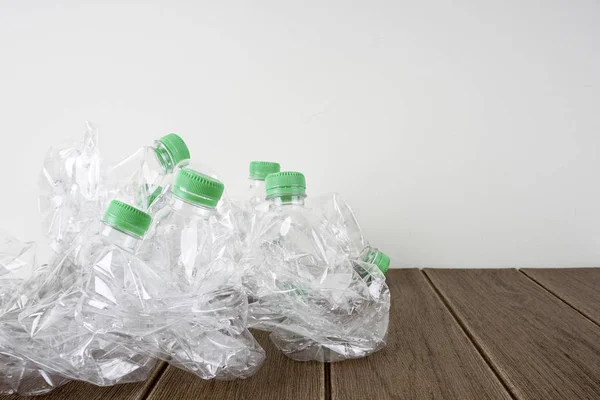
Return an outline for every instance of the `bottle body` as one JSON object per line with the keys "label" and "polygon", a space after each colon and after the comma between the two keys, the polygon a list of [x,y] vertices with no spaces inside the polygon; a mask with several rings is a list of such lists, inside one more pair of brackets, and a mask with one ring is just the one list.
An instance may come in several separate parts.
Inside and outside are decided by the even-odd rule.
{"label": "bottle body", "polygon": [[231,379],[248,377],[256,371],[264,360],[264,352],[246,328],[247,310],[247,300],[241,284],[241,272],[238,262],[239,238],[235,229],[229,222],[228,216],[222,216],[214,208],[196,205],[170,194],[167,198],[167,204],[155,214],[154,225],[145,241],[146,249],[142,250],[153,268],[161,268],[153,263],[154,255],[159,251],[166,257],[165,268],[162,272],[160,299],[162,305],[154,310],[163,318],[154,318],[162,325],[145,334],[143,344],[157,351],[157,356],[180,368],[190,371],[205,379]]}
{"label": "bottle body", "polygon": [[265,190],[266,190],[265,181],[260,179],[255,179],[249,178],[248,182],[248,186],[246,198],[247,203],[250,208],[255,208],[261,205],[266,205],[262,208],[268,207],[266,199],[266,195]]}
{"label": "bottle body", "polygon": [[[141,356],[129,349],[102,336],[102,332],[92,333],[81,318],[88,314],[81,313],[86,285],[94,271],[101,270],[106,274],[115,274],[125,280],[123,270],[125,265],[134,262],[133,248],[138,240],[99,221],[88,227],[66,253],[56,256],[44,275],[38,281],[19,291],[26,294],[27,302],[15,312],[5,314],[0,318],[1,334],[11,331],[11,335],[2,339],[8,343],[12,353],[24,358],[53,373],[72,379],[85,381],[102,386],[139,381],[147,378],[155,363],[152,358]],[[104,286],[102,293],[104,300],[111,298]]]}
{"label": "bottle body", "polygon": [[342,247],[344,251],[351,258],[358,259],[361,253],[369,244],[364,236],[357,219],[350,205],[337,193],[325,195],[312,199],[311,205],[314,209],[323,213],[323,223],[331,232]]}
{"label": "bottle body", "polygon": [[250,322],[257,328],[271,331],[271,338],[275,345],[291,358],[298,360],[336,361],[364,356],[382,348],[385,344],[389,314],[389,292],[383,276],[380,271],[370,272],[377,267],[360,260],[361,250],[344,234],[341,241],[339,233],[343,230],[324,219],[322,211],[305,206],[303,196],[291,195],[269,197],[269,211],[259,221],[252,240],[251,274],[254,287],[248,288],[254,297],[250,307]]}
{"label": "bottle body", "polygon": [[130,204],[141,210],[148,210],[149,206],[167,189],[177,165],[167,149],[159,140],[153,146],[145,146],[107,170],[105,183],[108,203],[114,199]]}

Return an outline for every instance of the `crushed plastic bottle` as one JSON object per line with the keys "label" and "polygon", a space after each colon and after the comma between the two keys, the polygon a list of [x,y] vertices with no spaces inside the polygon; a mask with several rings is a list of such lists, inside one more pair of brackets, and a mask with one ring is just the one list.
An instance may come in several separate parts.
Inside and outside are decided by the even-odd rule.
{"label": "crushed plastic bottle", "polygon": [[100,196],[101,182],[101,159],[98,147],[98,132],[91,123],[87,122],[83,140],[70,143],[57,147],[51,147],[45,158],[40,181],[39,209],[41,214],[43,232],[46,236],[52,249],[58,253],[67,249],[75,238],[89,222],[98,218],[102,204]]}
{"label": "crushed plastic bottle", "polygon": [[[67,379],[44,370],[28,360],[11,354],[5,346],[0,341],[0,395],[17,393],[24,396],[28,396],[44,394],[66,383]],[[33,276],[36,263],[35,242],[22,242],[11,236],[3,234],[0,246],[0,315],[4,315],[4,308],[10,308],[15,292],[25,280],[29,279]]]}
{"label": "crushed plastic bottle", "polygon": [[[184,167],[179,170],[165,206],[155,213],[153,227],[145,239],[139,254],[159,277],[144,276],[133,271],[128,274],[133,283],[124,287],[109,274],[103,274],[102,278],[89,279],[88,294],[98,293],[87,302],[101,305],[102,315],[95,318],[86,317],[86,326],[93,330],[97,329],[118,338],[128,337],[123,343],[131,347],[129,336],[137,338],[134,349],[158,357],[177,367],[190,371],[204,379],[226,379],[247,378],[259,368],[265,357],[264,352],[247,329],[247,300],[240,282],[241,270],[237,260],[240,248],[235,226],[231,225],[229,216],[223,216],[215,209],[224,189],[222,182]],[[114,299],[110,303],[102,298]]]}
{"label": "crushed plastic bottle", "polygon": [[350,253],[331,228],[332,224],[324,221],[323,212],[305,207],[306,185],[304,175],[296,172],[280,172],[268,176],[266,180],[266,192],[270,207],[269,212],[260,217],[251,235],[252,254],[243,261],[251,264],[245,271],[253,285],[247,288],[251,302],[249,309],[251,326],[273,332],[269,335],[274,344],[291,358],[302,361],[313,360],[329,362],[362,357],[381,349],[385,344],[389,315],[389,293],[383,273],[376,265],[366,262]]}
{"label": "crushed plastic bottle", "polygon": [[181,167],[187,164],[190,158],[190,154],[187,146],[181,137],[172,132],[155,141],[154,145],[142,147],[133,154],[107,170],[105,184],[108,201],[116,199],[132,205],[141,210],[146,211],[162,194],[167,192],[171,183],[174,173]]}
{"label": "crushed plastic bottle", "polygon": [[323,213],[322,226],[334,235],[338,243],[351,260],[359,260],[376,265],[380,268],[381,272],[385,274],[389,268],[390,262],[389,256],[377,249],[371,246],[366,238],[352,209],[339,193],[324,195],[311,199],[310,207]]}
{"label": "crushed plastic bottle", "polygon": [[42,226],[53,250],[58,254],[67,250],[78,235],[90,224],[99,218],[111,200],[117,199],[135,206],[145,212],[152,203],[160,202],[163,193],[167,191],[174,173],[180,167],[186,164],[190,157],[189,151],[184,141],[176,134],[165,135],[150,146],[143,146],[130,156],[113,166],[107,167],[102,160],[98,146],[98,133],[91,123],[87,123],[87,129],[82,141],[50,149],[45,159],[40,184],[39,206],[42,218]]}
{"label": "crushed plastic bottle", "polygon": [[142,262],[133,255],[150,223],[150,216],[121,202],[113,201],[107,210],[102,222],[93,223],[78,238],[67,252],[56,256],[44,273],[24,282],[18,290],[19,301],[0,317],[0,341],[13,357],[26,360],[45,370],[73,380],[79,380],[102,386],[141,381],[147,378],[155,364],[155,359],[140,354],[116,342],[111,337],[100,332],[90,332],[81,319],[81,307],[87,283],[92,272],[102,271],[115,277],[125,288],[129,282],[131,266]]}

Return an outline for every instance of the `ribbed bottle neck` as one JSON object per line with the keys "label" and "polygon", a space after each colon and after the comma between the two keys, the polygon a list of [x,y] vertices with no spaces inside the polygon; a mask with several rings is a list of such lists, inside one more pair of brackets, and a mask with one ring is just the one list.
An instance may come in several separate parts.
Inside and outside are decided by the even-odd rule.
{"label": "ribbed bottle neck", "polygon": [[108,239],[109,242],[131,253],[134,253],[141,240],[140,237],[130,232],[128,232],[117,226],[104,221],[102,221],[102,225],[100,231],[100,235]]}
{"label": "ribbed bottle neck", "polygon": [[305,195],[276,195],[271,197],[267,198],[271,206],[305,206]]}
{"label": "ribbed bottle neck", "polygon": [[198,217],[207,219],[215,212],[215,208],[210,207],[188,201],[176,196],[175,194],[171,193],[171,197],[169,205],[173,210]]}
{"label": "ribbed bottle neck", "polygon": [[169,173],[173,171],[175,167],[175,164],[173,156],[171,153],[161,141],[155,141],[153,148],[160,165],[163,167],[164,173]]}

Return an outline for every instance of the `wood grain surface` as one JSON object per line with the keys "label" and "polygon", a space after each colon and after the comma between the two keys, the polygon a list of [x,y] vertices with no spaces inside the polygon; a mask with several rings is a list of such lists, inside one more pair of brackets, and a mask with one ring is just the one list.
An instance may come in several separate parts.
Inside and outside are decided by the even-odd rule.
{"label": "wood grain surface", "polygon": [[551,292],[566,302],[600,326],[600,268],[574,268],[572,269],[521,269],[521,271],[537,282]]}
{"label": "wood grain surface", "polygon": [[148,398],[154,400],[178,399],[187,400],[205,399],[216,400],[228,399],[233,400],[245,399],[270,400],[279,400],[292,399],[296,400],[313,399],[324,399],[325,388],[324,375],[324,365],[316,362],[296,362],[286,357],[272,345],[267,333],[263,332],[253,331],[253,333],[267,354],[267,358],[261,369],[252,377],[246,380],[228,381],[205,381],[190,373],[169,366]]}
{"label": "wood grain surface", "polygon": [[425,271],[474,340],[479,346],[510,390],[519,399],[559,400],[572,399],[600,399],[600,328],[563,302],[516,270],[429,270]]}
{"label": "wood grain surface", "polygon": [[387,347],[379,352],[363,359],[331,364],[331,392],[333,400],[366,399],[458,399],[464,400],[507,399],[511,398],[494,374],[419,270],[389,270],[387,279],[391,292],[392,304]]}
{"label": "wood grain surface", "polygon": [[143,382],[118,385],[107,387],[100,387],[86,383],[80,382],[71,382],[54,390],[47,395],[27,397],[15,395],[7,396],[0,396],[0,400],[21,400],[25,399],[36,400],[114,400],[135,400],[144,399],[156,382],[158,377],[163,373],[166,367],[166,363],[160,362],[147,380]]}

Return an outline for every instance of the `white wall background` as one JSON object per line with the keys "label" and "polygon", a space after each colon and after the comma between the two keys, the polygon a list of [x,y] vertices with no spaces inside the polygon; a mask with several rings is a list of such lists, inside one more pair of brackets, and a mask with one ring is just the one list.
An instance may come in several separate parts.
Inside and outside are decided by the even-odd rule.
{"label": "white wall background", "polygon": [[333,190],[343,193],[354,207],[371,242],[391,255],[394,266],[475,267],[537,266],[600,266],[600,4],[597,0],[559,1],[288,1],[168,1],[140,4],[95,4],[88,2],[0,1],[0,121],[3,192],[0,215],[4,228],[25,240],[41,237],[37,213],[37,178],[46,148],[64,138],[82,134],[85,119],[95,121],[100,130],[103,152],[114,161],[167,132],[178,132],[189,142],[194,158],[218,171],[233,195],[244,191],[248,162],[253,159],[279,160],[285,169],[305,171],[311,195]]}

